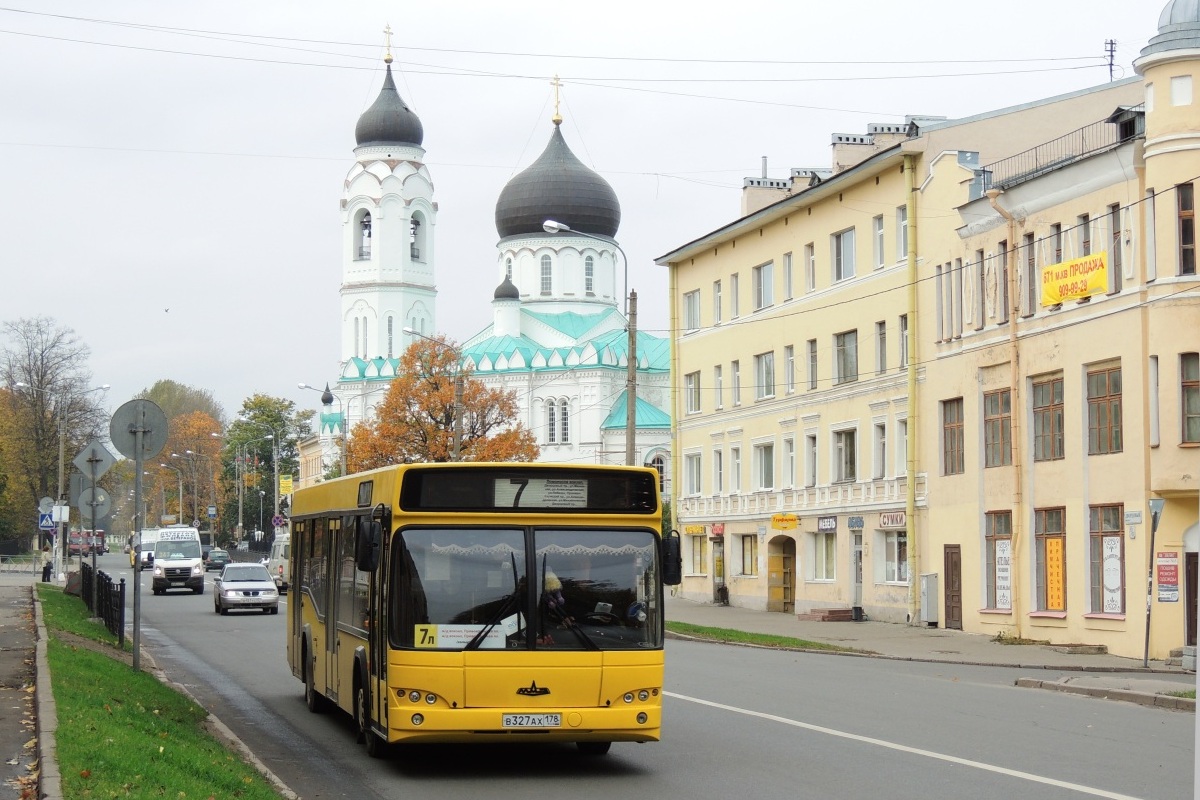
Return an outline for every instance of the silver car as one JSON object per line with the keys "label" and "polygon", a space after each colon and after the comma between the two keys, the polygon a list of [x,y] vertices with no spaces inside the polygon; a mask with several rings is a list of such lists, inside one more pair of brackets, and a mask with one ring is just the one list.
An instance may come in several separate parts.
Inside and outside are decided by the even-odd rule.
{"label": "silver car", "polygon": [[266,613],[277,614],[278,610],[279,592],[266,567],[258,563],[231,563],[224,567],[219,577],[214,579],[214,612],[226,615],[232,609],[259,609]]}

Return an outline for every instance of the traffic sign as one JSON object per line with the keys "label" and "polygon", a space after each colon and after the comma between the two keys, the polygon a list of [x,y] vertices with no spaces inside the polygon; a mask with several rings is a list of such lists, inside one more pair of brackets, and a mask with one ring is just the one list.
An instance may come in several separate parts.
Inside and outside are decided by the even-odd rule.
{"label": "traffic sign", "polygon": [[[162,451],[168,437],[168,422],[165,414],[160,407],[151,400],[137,399],[127,402],[117,409],[110,422],[110,438],[113,444],[122,455],[135,460],[155,456]],[[140,440],[141,452],[137,452]]]}
{"label": "traffic sign", "polygon": [[98,487],[94,489],[85,489],[81,494],[78,506],[82,515],[88,526],[94,528],[96,521],[101,519],[107,515],[111,509],[111,499],[107,491],[102,488]]}
{"label": "traffic sign", "polygon": [[273,527],[278,528],[284,525],[285,520],[283,516],[277,514],[272,517],[272,523]]}
{"label": "traffic sign", "polygon": [[47,531],[54,530],[55,526],[51,513],[39,513],[39,524],[38,522],[39,529]]}
{"label": "traffic sign", "polygon": [[45,514],[49,514],[53,508],[54,504],[54,500],[48,496],[46,497],[42,497],[39,503],[39,512]]}
{"label": "traffic sign", "polygon": [[94,439],[81,450],[72,462],[85,477],[92,480],[98,479],[110,469],[115,462],[115,458],[98,439]]}

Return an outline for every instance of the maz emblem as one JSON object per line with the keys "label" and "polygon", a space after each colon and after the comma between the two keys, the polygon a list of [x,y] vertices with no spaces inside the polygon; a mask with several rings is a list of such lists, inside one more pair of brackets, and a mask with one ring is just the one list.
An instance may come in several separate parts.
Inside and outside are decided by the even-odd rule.
{"label": "maz emblem", "polygon": [[519,688],[516,693],[523,696],[542,696],[550,694],[550,690],[543,688],[537,686],[536,681],[533,681],[529,687]]}

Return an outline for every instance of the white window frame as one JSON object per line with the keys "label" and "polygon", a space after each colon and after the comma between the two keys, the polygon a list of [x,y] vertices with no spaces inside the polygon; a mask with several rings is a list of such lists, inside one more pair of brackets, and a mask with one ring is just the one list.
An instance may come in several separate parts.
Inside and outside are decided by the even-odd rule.
{"label": "white window frame", "polygon": [[812,580],[816,581],[831,582],[836,581],[837,541],[835,530],[827,532],[818,532],[811,535],[812,549],[809,561],[812,565]]}
{"label": "white window frame", "polygon": [[760,311],[773,305],[773,262],[768,262],[752,268],[752,286],[754,301],[754,311]]}
{"label": "white window frame", "polygon": [[[883,578],[885,583],[904,585],[909,585],[907,546],[907,531],[884,531],[882,536],[883,542],[882,552],[884,553],[884,571]],[[903,541],[903,549],[900,548]]]}
{"label": "white window frame", "polygon": [[700,372],[693,372],[685,375],[685,409],[687,414],[695,414],[701,412]]}
{"label": "white window frame", "polygon": [[729,466],[730,490],[730,494],[736,494],[742,492],[741,469],[741,446],[730,446],[730,462]]}
{"label": "white window frame", "polygon": [[756,401],[775,398],[775,382],[774,351],[769,351],[754,356],[755,372],[755,391]]}
{"label": "white window frame", "polygon": [[775,446],[773,441],[753,444],[753,475],[756,491],[771,491],[775,489],[775,476],[776,472],[775,455]]}
{"label": "white window frame", "polygon": [[715,448],[712,452],[713,460],[713,494],[718,496],[724,493],[725,489],[724,474],[724,467],[723,450],[719,448]]}
{"label": "white window frame", "polygon": [[908,317],[907,313],[899,316],[899,336],[900,358],[899,369],[905,369],[908,367],[909,359],[909,340]]}
{"label": "white window frame", "polygon": [[816,290],[816,266],[815,243],[808,243],[804,247],[805,292],[810,293]]}
{"label": "white window frame", "polygon": [[684,330],[687,332],[698,330],[701,324],[700,315],[700,294],[699,289],[683,294]]}
{"label": "white window frame", "polygon": [[739,273],[733,273],[730,277],[730,296],[731,310],[730,319],[736,319],[739,317],[740,311],[739,292],[740,288]]}
{"label": "white window frame", "polygon": [[887,345],[886,324],[885,320],[875,322],[876,354],[876,375],[882,375],[886,374],[887,368]]}
{"label": "white window frame", "polygon": [[700,453],[687,453],[684,457],[684,472],[685,494],[692,497],[700,495],[702,490],[701,477],[702,460]]}
{"label": "white window frame", "polygon": [[553,260],[549,254],[543,254],[540,259],[540,293],[543,295],[551,294],[553,290]]}
{"label": "white window frame", "polygon": [[811,339],[807,341],[807,388],[815,391],[818,387],[818,379],[817,375],[818,367],[817,339]]}
{"label": "white window frame", "polygon": [[740,360],[735,360],[731,362],[731,377],[732,405],[736,407],[741,405]]}
{"label": "white window frame", "polygon": [[714,325],[720,324],[723,320],[722,313],[722,288],[721,281],[719,280],[713,282],[713,317]]}
{"label": "white window frame", "polygon": [[783,254],[782,263],[785,297],[785,300],[790,300],[794,298],[794,288],[793,259],[791,251]]}
{"label": "white window frame", "polygon": [[876,421],[873,426],[873,478],[879,480],[886,478],[887,462],[887,428],[886,421]]}
{"label": "white window frame", "polygon": [[782,488],[796,488],[796,454],[795,441],[794,437],[789,436],[782,439],[782,447],[781,466],[783,471],[782,478]]}
{"label": "white window frame", "polygon": [[794,345],[786,345],[784,348],[784,375],[785,393],[789,395],[794,394],[796,390],[795,369],[795,358]]}
{"label": "white window frame", "polygon": [[902,262],[907,261],[908,253],[908,217],[906,205],[897,206],[896,213],[896,217],[897,235],[896,239],[897,245],[896,258],[898,262]]}
{"label": "white window frame", "polygon": [[833,483],[851,483],[857,481],[857,428],[843,428],[832,431]]}
{"label": "white window frame", "polygon": [[834,371],[835,385],[839,385],[857,381],[858,377],[858,364],[857,329],[838,333],[834,335]]}
{"label": "white window frame", "polygon": [[818,438],[816,433],[809,433],[805,435],[805,473],[804,477],[805,481],[805,486],[811,488],[817,486],[818,460]]}
{"label": "white window frame", "polygon": [[855,240],[855,228],[851,227],[831,235],[831,282],[836,283],[854,278],[856,269],[855,258],[856,251]]}
{"label": "white window frame", "polygon": [[875,269],[882,269],[885,265],[884,232],[884,218],[882,214],[874,217],[872,221],[873,227],[873,260]]}
{"label": "white window frame", "polygon": [[719,410],[723,408],[723,370],[721,365],[714,365],[714,394],[715,408]]}
{"label": "white window frame", "polygon": [[895,454],[895,469],[894,473],[898,476],[906,476],[908,467],[907,455],[908,441],[908,424],[906,418],[898,418],[895,422],[895,430],[893,450]]}

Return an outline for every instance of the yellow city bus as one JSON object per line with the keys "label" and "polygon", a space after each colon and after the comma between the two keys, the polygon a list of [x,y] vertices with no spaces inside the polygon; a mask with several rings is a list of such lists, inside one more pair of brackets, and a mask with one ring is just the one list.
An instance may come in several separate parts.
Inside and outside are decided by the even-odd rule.
{"label": "yellow city bus", "polygon": [[294,492],[291,521],[291,597],[287,611],[287,652],[292,673],[304,683],[305,701],[312,712],[332,706],[352,715],[369,755],[380,758],[393,743],[566,741],[588,754],[606,754],[612,742],[658,741],[661,728],[664,623],[663,586],[680,583],[680,545],[678,535],[663,536],[658,472],[649,468],[511,463],[440,463],[392,466],[328,481]]}

